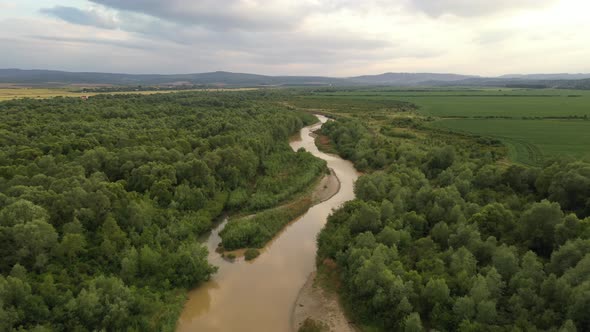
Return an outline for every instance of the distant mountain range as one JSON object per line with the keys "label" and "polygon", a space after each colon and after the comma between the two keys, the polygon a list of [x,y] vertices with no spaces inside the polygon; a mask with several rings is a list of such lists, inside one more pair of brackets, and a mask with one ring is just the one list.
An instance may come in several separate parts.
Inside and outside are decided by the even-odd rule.
{"label": "distant mountain range", "polygon": [[454,82],[478,77],[476,76],[471,76],[452,74],[421,73],[385,73],[378,75],[367,75],[348,78],[347,80],[357,83],[364,84],[403,85],[419,85],[426,82]]}
{"label": "distant mountain range", "polygon": [[571,80],[586,79],[590,79],[590,74],[586,74],[580,73],[576,74],[560,73],[554,74],[531,74],[527,75],[517,74],[503,75],[498,78],[505,79],[512,79],[533,80]]}
{"label": "distant mountain range", "polygon": [[127,74],[84,72],[71,72],[47,70],[0,69],[0,83],[8,83],[26,85],[116,85],[135,86],[139,85],[162,86],[186,85],[221,86],[401,86],[501,86],[590,88],[590,74],[543,74],[521,75],[506,75],[498,77],[485,77],[465,75],[430,73],[389,73],[342,78],[315,76],[272,76],[226,72],[221,71],[206,73],[164,75],[148,74]]}

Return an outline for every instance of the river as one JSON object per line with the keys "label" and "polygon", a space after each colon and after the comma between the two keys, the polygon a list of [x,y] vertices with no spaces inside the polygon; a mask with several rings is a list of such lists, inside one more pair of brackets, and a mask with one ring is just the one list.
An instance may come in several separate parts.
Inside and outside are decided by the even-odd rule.
{"label": "river", "polygon": [[328,167],[332,169],[340,181],[340,191],[329,199],[312,207],[295,222],[290,224],[271,242],[262,250],[259,257],[249,263],[240,257],[233,262],[227,261],[214,251],[220,242],[218,233],[225,226],[225,222],[216,227],[211,233],[206,243],[209,251],[209,262],[220,268],[209,282],[203,284],[190,292],[177,326],[177,331],[245,331],[278,332],[291,330],[291,314],[298,294],[310,273],[315,270],[316,238],[331,211],[354,198],[353,186],[358,174],[351,162],[342,159],[337,156],[323,153],[318,150],[310,134],[329,119],[319,114],[320,123],[301,129],[300,135],[290,141],[290,145],[295,151],[302,147],[317,157],[327,161]]}

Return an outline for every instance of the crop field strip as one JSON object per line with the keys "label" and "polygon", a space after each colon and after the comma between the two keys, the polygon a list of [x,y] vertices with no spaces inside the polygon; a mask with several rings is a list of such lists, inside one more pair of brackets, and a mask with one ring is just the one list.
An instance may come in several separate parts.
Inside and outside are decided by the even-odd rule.
{"label": "crop field strip", "polygon": [[419,112],[424,115],[440,117],[457,117],[461,116],[474,117],[478,116],[487,117],[512,117],[516,118],[531,117],[557,117],[590,116],[590,92],[586,91],[562,90],[494,90],[481,90],[449,91],[441,92],[437,90],[426,90],[420,93],[416,91],[398,92],[367,92],[355,91],[323,93],[316,94],[317,97],[338,99],[338,98],[364,100],[371,100],[409,102],[419,106]]}
{"label": "crop field strip", "polygon": [[28,88],[16,87],[8,85],[0,86],[0,101],[29,98],[36,99],[41,99],[59,97],[73,97],[92,96],[104,94],[111,95],[138,94],[145,95],[182,92],[216,92],[230,90],[235,92],[252,90],[256,88],[241,88],[225,89],[221,88],[211,89],[196,89],[174,90],[133,91],[98,92],[81,92],[79,88]]}

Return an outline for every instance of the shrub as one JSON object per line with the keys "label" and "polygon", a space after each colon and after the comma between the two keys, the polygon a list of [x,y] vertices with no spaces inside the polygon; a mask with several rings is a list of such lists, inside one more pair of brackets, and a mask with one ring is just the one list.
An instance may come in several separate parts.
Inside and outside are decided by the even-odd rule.
{"label": "shrub", "polygon": [[298,332],[325,332],[329,331],[329,328],[325,323],[311,319],[312,318],[307,318],[298,330]]}
{"label": "shrub", "polygon": [[259,250],[252,248],[250,248],[245,251],[245,260],[248,261],[252,260],[259,256],[260,254]]}

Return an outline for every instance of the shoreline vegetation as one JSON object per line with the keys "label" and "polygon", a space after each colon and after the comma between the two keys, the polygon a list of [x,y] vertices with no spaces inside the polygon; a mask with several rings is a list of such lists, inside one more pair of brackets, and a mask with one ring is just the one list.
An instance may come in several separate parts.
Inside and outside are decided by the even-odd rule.
{"label": "shoreline vegetation", "polygon": [[[245,256],[248,250],[257,250],[262,253],[269,244],[277,238],[278,238],[287,226],[295,222],[311,208],[316,205],[328,200],[339,192],[340,182],[336,174],[329,168],[329,173],[317,179],[305,190],[299,193],[288,201],[276,207],[245,216],[238,216],[235,220],[230,218],[224,229],[219,233],[222,239],[216,251],[226,257],[230,256],[235,258]],[[265,233],[265,237],[260,237],[260,242],[249,242],[249,245],[245,246],[228,247],[223,245],[223,233],[229,224],[247,222],[264,225],[265,221],[272,219],[274,233]],[[230,235],[226,235],[226,240]]]}
{"label": "shoreline vegetation", "polygon": [[[329,180],[331,176],[335,176],[332,170],[328,169],[325,161],[315,157],[301,148],[296,154],[299,155],[303,154],[306,158],[289,167],[297,169],[304,164],[310,171],[302,176],[302,180],[296,179],[297,187],[293,186],[288,195],[279,203],[273,204],[271,208],[257,212],[252,215],[230,219],[224,228],[219,234],[222,240],[219,251],[223,252],[249,248],[254,249],[261,249],[278,234],[283,230],[285,226],[300,217],[318,202],[316,197],[326,185],[324,179]],[[282,176],[291,178],[290,174]]]}

